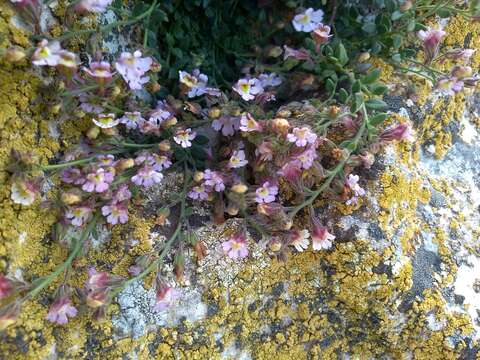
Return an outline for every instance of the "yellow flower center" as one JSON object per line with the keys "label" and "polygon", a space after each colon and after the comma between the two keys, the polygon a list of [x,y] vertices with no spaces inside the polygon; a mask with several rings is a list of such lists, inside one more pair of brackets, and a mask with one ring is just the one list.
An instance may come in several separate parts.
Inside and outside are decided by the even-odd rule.
{"label": "yellow flower center", "polygon": [[299,23],[306,24],[310,21],[310,16],[306,14],[305,14],[299,19]]}
{"label": "yellow flower center", "polygon": [[250,84],[246,83],[245,84],[241,84],[240,87],[241,91],[247,93],[249,92],[250,88]]}

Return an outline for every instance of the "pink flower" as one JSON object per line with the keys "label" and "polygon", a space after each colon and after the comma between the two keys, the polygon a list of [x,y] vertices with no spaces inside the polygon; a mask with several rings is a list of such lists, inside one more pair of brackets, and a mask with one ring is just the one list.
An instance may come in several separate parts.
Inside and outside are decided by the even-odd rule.
{"label": "pink flower", "polygon": [[244,132],[249,132],[260,131],[262,130],[262,126],[248,113],[242,115],[240,121],[240,127],[239,129]]}
{"label": "pink flower", "polygon": [[179,292],[164,282],[157,282],[156,303],[155,301],[154,310],[157,311],[162,311],[169,307],[173,302],[179,298]]}
{"label": "pink flower", "polygon": [[302,153],[295,157],[295,159],[299,160],[303,169],[309,169],[313,164],[313,162],[318,156],[316,149],[314,147],[310,147],[303,151]]}
{"label": "pink flower", "polygon": [[284,60],[289,59],[287,58],[292,57],[298,60],[304,60],[313,63],[313,61],[311,57],[309,52],[305,49],[302,48],[298,50],[296,49],[291,48],[285,45],[284,46]]}
{"label": "pink flower", "polygon": [[101,83],[103,83],[111,80],[113,75],[111,71],[111,67],[109,63],[105,61],[101,61],[97,62],[94,62],[90,63],[90,67],[88,68],[83,68],[84,71],[96,80]]}
{"label": "pink flower", "polygon": [[312,231],[311,233],[313,250],[317,250],[328,249],[332,247],[332,242],[335,238],[335,236],[329,233],[328,228],[322,225],[317,218],[312,218]]}
{"label": "pink flower", "polygon": [[113,225],[115,225],[119,223],[124,224],[128,221],[128,212],[127,205],[122,202],[114,202],[108,205],[104,205],[101,209],[103,215],[107,217],[107,222]]}
{"label": "pink flower", "polygon": [[240,259],[247,257],[249,252],[247,243],[245,235],[242,231],[233,236],[227,241],[223,242],[222,245],[223,250],[230,258],[235,260]]}
{"label": "pink flower", "polygon": [[66,168],[62,173],[61,180],[66,183],[71,184],[80,185],[84,183],[86,179],[84,177],[81,171],[77,168]]}
{"label": "pink flower", "polygon": [[305,230],[294,230],[289,233],[289,237],[290,245],[294,246],[295,248],[298,252],[302,252],[308,248],[310,234],[308,230],[304,229]]}
{"label": "pink flower", "polygon": [[329,40],[332,35],[330,35],[331,28],[330,27],[326,25],[320,24],[311,34],[312,37],[315,42],[316,46],[316,51],[319,52],[320,50],[321,45],[328,43]]}
{"label": "pink flower", "polygon": [[248,164],[248,160],[245,159],[245,152],[242,150],[235,150],[232,155],[229,161],[229,167],[234,168],[239,168],[244,166]]}
{"label": "pink flower", "polygon": [[65,325],[68,321],[68,317],[75,317],[77,314],[77,309],[71,305],[71,301],[69,297],[61,297],[54,302],[50,308],[48,313],[45,319],[51,322],[56,323],[60,325]]}
{"label": "pink flower", "polygon": [[312,132],[307,127],[304,127],[300,128],[294,128],[292,134],[287,134],[287,140],[290,142],[295,143],[296,146],[301,147],[305,146],[308,144],[313,144],[315,143],[317,139],[317,135],[316,134]]}
{"label": "pink flower", "polygon": [[260,80],[261,85],[263,88],[270,87],[274,87],[279,85],[282,83],[282,79],[275,73],[264,73],[259,75],[258,79]]}
{"label": "pink flower", "polygon": [[194,186],[190,192],[188,193],[188,197],[192,198],[190,199],[195,199],[204,200],[208,199],[208,195],[207,188],[203,185],[205,184],[199,184],[201,185]]}
{"label": "pink flower", "polygon": [[32,57],[32,63],[37,66],[57,66],[60,61],[60,57],[61,47],[59,41],[54,41],[49,44],[48,40],[44,39],[39,43]]}
{"label": "pink flower", "polygon": [[302,173],[302,162],[298,160],[292,160],[283,165],[281,169],[277,172],[280,175],[284,177],[291,182],[298,180]]}
{"label": "pink flower", "polygon": [[145,165],[137,171],[136,175],[131,178],[132,182],[139,186],[149,187],[156,183],[160,183],[163,178],[163,174],[155,170],[154,170],[152,166]]}
{"label": "pink flower", "polygon": [[113,173],[102,168],[98,168],[97,170],[86,175],[86,182],[82,185],[82,189],[87,192],[92,192],[94,191],[100,193],[106,191],[109,187],[110,183],[113,181],[114,177]]}
{"label": "pink flower", "polygon": [[259,157],[259,161],[271,161],[273,158],[273,152],[272,143],[268,141],[263,141],[257,148],[255,151],[255,155]]}
{"label": "pink flower", "polygon": [[270,183],[271,182],[267,181],[263,183],[263,185],[256,190],[256,196],[255,201],[258,203],[270,203],[275,201],[275,198],[278,193],[278,186],[270,184]]}
{"label": "pink flower", "polygon": [[442,30],[436,29],[427,28],[427,30],[420,30],[418,33],[418,37],[423,41],[423,45],[425,54],[425,63],[430,63],[437,55],[439,50],[439,46],[441,41],[446,34],[446,32]]}
{"label": "pink flower", "polygon": [[188,129],[182,130],[181,129],[176,132],[173,140],[183,148],[187,148],[192,146],[191,140],[192,141],[196,136],[196,132],[192,132],[192,129]]}
{"label": "pink flower", "polygon": [[88,273],[89,277],[86,282],[85,289],[87,294],[86,301],[87,305],[93,308],[97,308],[103,306],[108,302],[109,294],[109,288],[111,281],[109,274],[105,272],[97,272],[95,268],[89,268]]}
{"label": "pink flower", "polygon": [[455,60],[462,60],[466,62],[470,60],[470,59],[473,55],[475,53],[476,49],[469,49],[458,48],[454,49],[451,49],[444,55],[448,58]]}
{"label": "pink flower", "polygon": [[312,31],[320,25],[323,20],[324,12],[320,9],[315,11],[313,8],[309,8],[302,13],[296,15],[292,21],[292,24],[296,31],[308,32]]}
{"label": "pink flower", "polygon": [[233,90],[239,94],[245,101],[254,100],[255,96],[263,92],[264,90],[259,79],[255,78],[249,79],[245,78],[237,81],[237,83],[233,86]]}
{"label": "pink flower", "polygon": [[145,120],[141,115],[141,113],[137,111],[133,112],[125,112],[123,116],[119,119],[119,122],[125,125],[127,129],[134,129],[138,128],[140,123],[144,122]]}
{"label": "pink flower", "polygon": [[13,290],[13,286],[10,280],[2,274],[0,274],[0,299],[6,298],[7,297],[11,295]]}
{"label": "pink flower", "polygon": [[152,58],[148,57],[141,58],[142,54],[141,51],[137,50],[133,54],[126,52],[121,53],[120,58],[115,64],[115,67],[129,85],[131,90],[141,90],[143,85],[151,79],[148,76],[144,77],[142,76],[148,71],[149,71],[153,62]]}
{"label": "pink flower", "polygon": [[75,10],[82,13],[83,12],[102,13],[106,11],[107,7],[111,4],[113,0],[82,0],[75,5]]}
{"label": "pink flower", "polygon": [[392,128],[386,130],[380,135],[380,139],[385,142],[397,140],[395,141],[401,141],[403,140],[411,142],[415,140],[412,128],[411,128],[410,124],[400,124]]}
{"label": "pink flower", "polygon": [[86,223],[92,212],[92,208],[88,206],[82,205],[83,206],[69,207],[65,215],[66,218],[69,219],[71,224],[77,226],[82,226]]}
{"label": "pink flower", "polygon": [[236,129],[237,130],[238,130],[240,126],[240,122],[238,117],[235,117],[223,116],[218,119],[215,119],[212,123],[212,127],[217,131],[222,131],[222,135],[226,136],[230,136],[234,134]]}
{"label": "pink flower", "polygon": [[222,192],[225,188],[224,180],[220,173],[216,171],[213,171],[209,169],[206,169],[204,173],[204,184],[207,186],[212,187],[215,191],[220,192]]}
{"label": "pink flower", "polygon": [[350,188],[353,193],[353,194],[352,198],[346,201],[346,205],[356,204],[358,200],[358,197],[361,196],[365,195],[365,190],[359,186],[361,185],[358,184],[359,178],[359,177],[360,176],[351,174],[347,177],[346,181],[346,185]]}
{"label": "pink flower", "polygon": [[17,204],[25,205],[26,206],[30,205],[34,202],[36,197],[39,192],[38,188],[33,182],[29,181],[22,181],[18,180],[11,184],[11,192],[10,197],[13,202]]}

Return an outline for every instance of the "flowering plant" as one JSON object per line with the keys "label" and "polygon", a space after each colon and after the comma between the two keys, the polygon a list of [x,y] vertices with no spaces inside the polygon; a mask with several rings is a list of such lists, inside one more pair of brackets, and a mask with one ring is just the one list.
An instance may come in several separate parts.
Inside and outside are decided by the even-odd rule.
{"label": "flowering plant", "polygon": [[[360,171],[371,166],[382,145],[392,141],[411,141],[414,133],[409,123],[385,125],[387,104],[381,99],[390,89],[380,81],[380,70],[367,63],[371,54],[382,57],[403,71],[405,63],[416,63],[420,69],[405,69],[429,79],[441,93],[450,94],[475,85],[478,77],[468,65],[473,49],[442,49],[443,29],[424,27],[418,20],[434,14],[476,16],[478,5],[466,9],[446,1],[439,6],[430,1],[385,1],[386,12],[373,7],[365,7],[376,16],[374,21],[360,21],[355,7],[334,1],[325,9],[271,10],[274,18],[283,16],[284,22],[274,30],[286,33],[273,40],[265,60],[239,69],[235,80],[218,82],[216,73],[205,74],[195,64],[185,63],[185,69],[175,69],[167,59],[160,58],[155,33],[163,28],[163,19],[170,13],[167,5],[139,3],[128,19],[94,29],[70,30],[56,39],[40,31],[38,20],[41,9],[36,2],[12,2],[19,12],[30,11],[26,16],[40,40],[29,50],[9,49],[4,53],[12,63],[28,58],[44,77],[53,71],[57,77],[57,112],[90,120],[80,145],[68,149],[56,163],[46,164],[29,153],[12,152],[11,179],[11,201],[28,207],[42,198],[42,184],[48,179],[58,180],[62,191],[57,200],[43,201],[43,205],[62,209],[56,233],[70,251],[68,258],[50,274],[28,283],[0,274],[0,299],[5,299],[5,305],[0,312],[0,330],[12,324],[23,303],[35,297],[62,274],[66,274],[54,297],[47,319],[62,325],[77,314],[69,281],[75,259],[83,254],[98,223],[118,226],[128,223],[130,213],[140,197],[163,182],[169,172],[176,174],[183,183],[180,192],[171,196],[158,213],[164,224],[172,209],[177,209],[172,234],[159,248],[141,256],[130,267],[130,277],[126,279],[90,267],[84,288],[76,290],[78,300],[84,302],[98,317],[124,287],[156,271],[157,300],[154,308],[161,312],[181,295],[159,274],[158,267],[174,249],[175,274],[182,279],[183,247],[192,246],[199,260],[207,255],[205,245],[191,234],[189,220],[195,205],[201,202],[210,204],[213,221],[220,225],[229,217],[244,218],[243,228],[220,246],[225,254],[235,262],[248,257],[247,228],[257,232],[268,246],[267,252],[282,259],[292,251],[303,252],[312,244],[313,251],[324,251],[334,246],[335,237],[327,219],[314,208],[317,201],[341,202],[348,206],[359,206],[366,193]],[[143,45],[120,53],[113,62],[100,53],[90,54],[88,63],[81,63],[79,55],[67,50],[73,37],[102,33],[116,26],[130,26],[143,24]],[[111,1],[80,1],[71,6],[78,12],[102,13],[111,5]],[[458,61],[448,74],[433,69],[431,65],[448,58]],[[408,40],[423,49],[423,61],[417,61],[409,55]],[[65,242],[65,234],[73,228],[79,235]],[[369,35],[358,45],[358,30]],[[159,83],[170,84],[173,76],[177,82],[168,89]],[[297,221],[300,213],[307,222]],[[151,96],[141,96],[146,89]]]}

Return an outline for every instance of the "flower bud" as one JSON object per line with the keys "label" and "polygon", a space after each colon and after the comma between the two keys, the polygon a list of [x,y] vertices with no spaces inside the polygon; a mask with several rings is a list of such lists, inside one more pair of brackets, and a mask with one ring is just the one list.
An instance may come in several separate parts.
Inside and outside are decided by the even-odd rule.
{"label": "flower bud", "polygon": [[114,86],[111,91],[111,96],[115,98],[116,97],[121,94],[121,90],[122,91],[120,86]]}
{"label": "flower bud", "polygon": [[413,5],[412,1],[410,0],[405,0],[400,6],[400,10],[401,12],[405,12],[411,9]]}
{"label": "flower bud", "polygon": [[155,72],[153,73],[157,73],[161,71],[162,69],[162,68],[161,64],[156,61],[153,61],[152,65],[151,63],[150,71]]}
{"label": "flower bud", "polygon": [[280,56],[283,52],[282,48],[278,46],[276,46],[271,48],[270,48],[267,53],[267,57],[276,58]]}
{"label": "flower bud", "polygon": [[204,173],[199,171],[198,171],[194,173],[193,178],[195,182],[199,182],[202,181],[204,177]]}
{"label": "flower bud", "polygon": [[221,114],[221,110],[217,107],[212,107],[214,108],[209,109],[208,115],[210,116],[208,117],[215,119],[219,118]]}
{"label": "flower bud", "polygon": [[291,111],[286,109],[282,109],[282,110],[277,111],[276,116],[280,118],[288,118],[292,116],[292,112]]}
{"label": "flower bud", "polygon": [[235,204],[231,202],[230,202],[227,207],[226,211],[229,215],[234,216],[236,216],[239,212],[239,207]]}
{"label": "flower bud", "polygon": [[184,268],[185,263],[185,259],[183,253],[180,251],[175,254],[174,261],[174,271],[176,278],[176,279],[179,283],[183,283],[184,281],[184,272],[185,266]]}
{"label": "flower bud", "polygon": [[370,53],[368,52],[363,52],[359,54],[358,58],[358,62],[364,62],[370,59]]}
{"label": "flower bud", "polygon": [[336,117],[338,114],[340,110],[341,109],[337,106],[331,106],[329,110],[329,116],[332,118],[336,118]]}
{"label": "flower bud", "polygon": [[21,48],[17,47],[11,47],[6,51],[5,55],[5,59],[9,62],[14,63],[19,62],[25,58],[26,54]]}
{"label": "flower bud", "polygon": [[281,118],[278,118],[271,120],[271,127],[274,132],[278,134],[286,135],[287,134],[290,127],[288,120]]}
{"label": "flower bud", "polygon": [[167,128],[171,127],[177,124],[177,122],[178,122],[176,117],[171,117],[170,119],[166,120],[163,124],[164,127]]}
{"label": "flower bud", "polygon": [[248,189],[248,188],[245,184],[241,183],[238,183],[232,186],[232,191],[238,194],[244,194]]}
{"label": "flower bud", "polygon": [[107,292],[102,290],[103,291],[95,291],[88,294],[86,299],[86,303],[89,307],[94,308],[98,308],[108,303],[108,296]]}
{"label": "flower bud", "polygon": [[121,159],[117,162],[116,166],[116,170],[120,172],[133,167],[135,164],[134,160],[131,158],[127,158],[129,159]]}
{"label": "flower bud", "polygon": [[158,147],[160,151],[166,152],[170,151],[171,147],[170,142],[168,140],[164,140],[159,143]]}
{"label": "flower bud", "polygon": [[72,189],[72,190],[62,193],[61,198],[62,202],[67,205],[71,205],[79,203],[82,199],[81,192],[79,189]]}
{"label": "flower bud", "polygon": [[86,136],[91,140],[93,140],[97,138],[100,133],[100,128],[99,128],[95,126],[93,127],[92,127],[87,131]]}
{"label": "flower bud", "polygon": [[13,288],[12,282],[6,277],[2,274],[0,274],[0,299],[6,298],[12,294]]}
{"label": "flower bud", "polygon": [[158,82],[155,81],[150,84],[150,88],[151,92],[155,92],[153,93],[160,91],[162,87],[161,86]]}
{"label": "flower bud", "polygon": [[276,252],[280,251],[282,247],[282,243],[276,236],[269,241],[268,246],[271,251]]}
{"label": "flower bud", "polygon": [[206,255],[206,248],[205,244],[201,241],[197,241],[193,246],[196,254],[197,260],[198,261],[202,260]]}

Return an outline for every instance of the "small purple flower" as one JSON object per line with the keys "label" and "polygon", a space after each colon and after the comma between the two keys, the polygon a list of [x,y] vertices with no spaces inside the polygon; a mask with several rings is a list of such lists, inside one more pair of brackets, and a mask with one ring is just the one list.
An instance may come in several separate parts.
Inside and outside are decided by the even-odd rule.
{"label": "small purple flower", "polygon": [[308,144],[313,144],[315,143],[317,139],[317,135],[316,134],[312,132],[307,127],[304,127],[300,128],[295,128],[293,129],[293,133],[287,135],[287,140],[290,142],[295,143],[295,145],[299,147],[303,147],[307,145]]}
{"label": "small purple flower", "polygon": [[68,317],[75,317],[77,314],[77,309],[71,305],[71,301],[69,297],[66,296],[58,299],[52,304],[46,317],[46,319],[53,323],[56,323],[60,325],[65,325],[68,321]]}
{"label": "small purple flower", "polygon": [[106,155],[101,155],[97,156],[97,161],[99,166],[104,167],[110,167],[114,165],[115,160],[114,155],[108,154]]}
{"label": "small purple flower", "polygon": [[270,87],[274,87],[279,85],[282,83],[282,79],[275,73],[264,73],[259,75],[259,79],[263,88]]}
{"label": "small purple flower", "polygon": [[347,178],[345,182],[348,187],[350,188],[353,193],[353,197],[346,201],[346,205],[356,204],[358,200],[358,197],[365,195],[365,190],[358,184],[359,178],[359,176],[357,175],[350,174]]}
{"label": "small purple flower", "polygon": [[238,130],[240,126],[240,119],[237,117],[222,116],[212,122],[212,128],[217,131],[222,131],[222,135],[226,136],[230,136],[234,134],[236,130]]}
{"label": "small purple flower", "polygon": [[188,197],[192,198],[190,199],[195,199],[204,200],[208,199],[208,195],[207,188],[203,185],[205,184],[199,184],[201,185],[194,186],[190,192],[188,193]]}
{"label": "small purple flower", "polygon": [[136,175],[131,178],[132,182],[139,186],[149,187],[156,183],[160,183],[163,178],[163,174],[159,172],[154,170],[152,166],[145,165],[137,171]]}
{"label": "small purple flower", "polygon": [[80,104],[80,108],[84,111],[88,113],[99,114],[103,112],[104,112],[104,107],[99,104],[95,103],[101,99],[102,98],[95,98],[86,94],[80,94],[79,97]]}
{"label": "small purple flower", "polygon": [[324,13],[321,9],[315,10],[312,8],[308,8],[302,13],[296,15],[292,21],[292,24],[296,31],[306,32],[310,32],[317,28],[321,24],[323,20]]}
{"label": "small purple flower", "polygon": [[231,237],[230,239],[222,243],[223,250],[230,258],[234,260],[241,259],[247,257],[249,252],[248,247],[247,241],[244,233],[240,232]]}
{"label": "small purple flower", "polygon": [[173,115],[172,111],[168,105],[165,101],[158,101],[157,104],[156,108],[150,112],[148,121],[153,124],[158,125],[162,124],[165,121],[171,118]]}
{"label": "small purple flower", "polygon": [[225,187],[224,180],[220,173],[216,171],[213,171],[207,168],[204,172],[204,184],[212,188],[217,192],[221,192],[224,191]]}
{"label": "small purple flower", "polygon": [[242,99],[246,101],[253,100],[255,96],[263,92],[264,90],[259,79],[255,78],[251,78],[249,79],[245,78],[237,81],[237,83],[233,86],[233,90],[239,94],[242,98]]}
{"label": "small purple flower", "polygon": [[249,132],[260,131],[262,130],[262,126],[248,113],[242,115],[240,122],[240,127],[239,129],[243,132]]}
{"label": "small purple flower", "polygon": [[435,29],[427,28],[427,30],[421,30],[418,32],[418,36],[423,42],[423,46],[425,54],[425,63],[430,63],[437,55],[439,51],[440,42],[441,42],[443,38],[446,34],[446,32],[440,29]]}
{"label": "small purple flower", "polygon": [[68,208],[68,209],[65,215],[67,219],[69,219],[71,224],[77,226],[82,226],[86,223],[92,212],[92,208],[88,206],[84,205],[73,207]]}
{"label": "small purple flower", "polygon": [[315,148],[313,147],[308,147],[307,149],[297,156],[294,158],[301,162],[303,170],[304,169],[308,169],[312,166],[313,162],[318,156],[318,155]]}
{"label": "small purple flower", "polygon": [[190,129],[186,129],[184,130],[180,129],[175,133],[174,140],[177,144],[181,145],[182,148],[187,148],[192,146],[191,140],[192,141],[196,136],[196,132],[192,132],[192,130]]}
{"label": "small purple flower", "polygon": [[105,61],[97,61],[99,62],[94,62],[90,63],[90,67],[88,68],[83,68],[84,71],[92,77],[99,82],[103,83],[112,79],[113,74],[111,71],[111,67],[109,63]]}
{"label": "small purple flower", "polygon": [[75,10],[80,13],[87,12],[98,13],[102,13],[106,11],[107,7],[111,4],[113,0],[80,0],[75,6]]}
{"label": "small purple flower", "polygon": [[137,111],[133,112],[125,112],[123,116],[119,119],[120,123],[125,124],[126,128],[131,130],[132,129],[136,129],[138,128],[140,123],[144,122],[145,120],[141,115],[141,113]]}
{"label": "small purple flower", "polygon": [[119,223],[124,224],[128,221],[128,212],[127,205],[122,202],[115,202],[108,205],[104,205],[101,209],[103,215],[107,217],[107,222],[113,225],[115,225]]}
{"label": "small purple flower", "polygon": [[83,190],[87,192],[92,192],[94,191],[100,193],[105,191],[109,188],[109,184],[113,181],[114,175],[113,173],[102,168],[100,168],[86,175],[86,180],[82,187]]}
{"label": "small purple flower", "polygon": [[200,69],[196,69],[190,74],[184,71],[179,71],[179,75],[180,81],[188,90],[187,97],[191,98],[205,94],[208,94],[214,96],[220,96],[220,91],[215,88],[211,88],[207,86],[208,80],[208,76],[204,74],[200,73]]}
{"label": "small purple flower", "polygon": [[452,77],[450,78],[445,78],[438,80],[437,85],[436,83],[436,88],[441,94],[446,95],[452,96],[457,92],[458,92],[462,90],[464,86],[464,82],[457,79],[457,78]]}
{"label": "small purple flower", "polygon": [[234,168],[239,168],[244,166],[249,163],[248,162],[245,157],[245,152],[242,150],[235,150],[232,155],[229,161],[229,167]]}
{"label": "small purple flower", "polygon": [[154,169],[154,170],[159,171],[169,168],[172,164],[172,163],[168,157],[164,155],[154,154],[153,153],[152,159],[153,157],[153,161],[152,165]]}
{"label": "small purple flower", "polygon": [[296,49],[291,48],[285,45],[284,46],[284,60],[289,59],[287,58],[292,57],[298,60],[304,60],[313,63],[313,61],[311,57],[309,52],[306,49],[302,48],[298,50]]}
{"label": "small purple flower", "polygon": [[86,180],[82,173],[80,169],[76,168],[67,168],[62,172],[61,179],[64,182],[70,184],[80,185],[84,183]]}
{"label": "small purple flower", "polygon": [[38,44],[37,48],[32,56],[32,63],[37,66],[56,66],[59,64],[61,56],[60,52],[62,51],[59,41],[54,41],[49,44],[48,40],[44,39]]}
{"label": "small purple flower", "polygon": [[128,187],[128,185],[124,184],[122,184],[114,193],[112,199],[112,201],[117,202],[121,202],[130,199],[132,195]]}
{"label": "small purple flower", "polygon": [[152,58],[148,57],[141,57],[142,55],[141,51],[137,50],[133,54],[126,52],[121,53],[119,60],[115,63],[115,67],[122,76],[132,90],[141,90],[143,85],[151,79],[148,76],[144,77],[142,76],[148,71],[149,71],[153,62]]}
{"label": "small purple flower", "polygon": [[272,185],[269,181],[265,181],[263,185],[256,190],[256,197],[255,199],[257,203],[267,203],[274,202],[275,198],[278,193],[278,186],[274,185]]}

